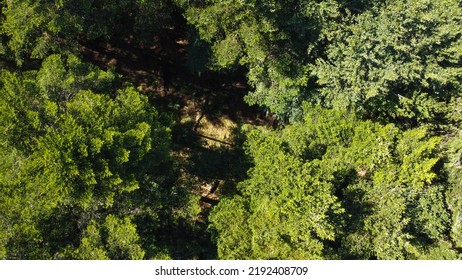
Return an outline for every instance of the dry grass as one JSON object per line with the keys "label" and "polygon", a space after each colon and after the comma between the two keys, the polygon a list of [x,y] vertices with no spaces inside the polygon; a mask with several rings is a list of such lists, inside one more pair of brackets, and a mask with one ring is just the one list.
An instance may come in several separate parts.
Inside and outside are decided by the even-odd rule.
{"label": "dry grass", "polygon": [[[219,119],[219,122],[213,121],[210,121],[206,116],[201,119],[198,126],[196,131],[201,135],[209,137],[205,139],[205,145],[208,147],[220,147],[225,144],[221,143],[223,142],[232,144],[234,130],[237,128],[237,124],[225,116],[221,116]],[[219,140],[220,141],[211,140],[213,139]]]}

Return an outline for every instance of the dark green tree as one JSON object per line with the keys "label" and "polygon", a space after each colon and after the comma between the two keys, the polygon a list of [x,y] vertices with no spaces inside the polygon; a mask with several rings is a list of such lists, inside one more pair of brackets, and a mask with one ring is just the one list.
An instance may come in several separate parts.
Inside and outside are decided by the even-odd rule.
{"label": "dark green tree", "polygon": [[236,0],[220,1],[179,1],[185,9],[186,20],[197,28],[201,39],[207,42],[211,45],[212,56],[210,64],[211,69],[219,69],[236,68],[239,64],[248,68],[248,81],[255,89],[245,97],[248,103],[264,106],[284,117],[296,114],[300,109],[302,98],[301,88],[305,88],[308,84],[309,63],[314,61],[322,48],[321,43],[333,20],[339,16],[339,3],[333,0],[319,1],[280,1],[276,0],[268,1],[258,1],[252,0],[240,1]]}
{"label": "dark green tree", "polygon": [[168,0],[119,0],[115,1],[71,0],[49,1],[14,0],[6,2],[3,8],[2,26],[0,30],[0,34],[4,35],[8,38],[7,45],[16,56],[17,61],[21,63],[24,58],[43,58],[52,53],[58,53],[65,50],[77,51],[79,41],[96,39],[107,40],[116,35],[123,38],[131,35],[140,40],[151,40],[152,36],[161,32],[165,26],[171,24],[171,15],[177,8]]}
{"label": "dark green tree", "polygon": [[267,107],[282,118],[296,119],[302,116],[301,105],[304,101],[340,109],[348,108],[368,117],[415,127],[421,121],[441,126],[450,123],[450,105],[460,96],[461,32],[460,24],[462,11],[458,0],[448,0],[432,3],[422,0],[376,1],[236,1],[189,1],[184,5],[188,21],[197,28],[202,39],[211,44],[212,56],[210,66],[216,69],[231,68],[241,64],[248,68],[248,81],[255,89],[245,97],[248,103]]}
{"label": "dark green tree", "polygon": [[315,102],[319,102],[327,107],[348,108],[369,118],[379,119],[386,122],[393,122],[401,126],[413,127],[421,123],[430,123],[439,127],[450,124],[454,106],[462,91],[462,78],[460,66],[462,62],[462,28],[460,24],[462,17],[462,9],[458,0],[449,0],[433,2],[421,0],[402,0],[400,1],[387,1],[361,14],[347,16],[336,33],[332,34],[326,53],[326,57],[319,57],[314,72],[318,80],[318,84],[322,86],[314,97]]}

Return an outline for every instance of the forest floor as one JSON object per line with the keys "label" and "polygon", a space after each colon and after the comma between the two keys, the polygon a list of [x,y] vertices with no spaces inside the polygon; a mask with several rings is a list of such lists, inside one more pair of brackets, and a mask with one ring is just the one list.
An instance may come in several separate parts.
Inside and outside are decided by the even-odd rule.
{"label": "forest floor", "polygon": [[[223,194],[234,193],[237,183],[245,178],[248,164],[242,164],[247,160],[242,150],[243,135],[240,128],[245,124],[252,125],[275,126],[275,120],[266,116],[257,106],[250,106],[245,103],[243,98],[250,88],[246,83],[245,75],[239,72],[234,75],[205,71],[199,75],[193,72],[186,66],[188,41],[183,31],[170,30],[169,40],[159,41],[154,38],[149,45],[138,43],[131,37],[107,42],[82,42],[80,50],[85,59],[105,69],[112,69],[123,77],[124,82],[129,83],[148,96],[153,104],[172,124],[172,137],[175,156],[180,159],[180,170],[192,186],[191,192],[199,196],[201,212],[197,218],[197,223],[206,226],[209,210],[216,205]],[[203,236],[204,246],[211,246],[209,236]],[[184,240],[195,233],[185,232]],[[186,244],[178,244],[177,249],[181,249]],[[197,258],[214,258],[209,255]]]}

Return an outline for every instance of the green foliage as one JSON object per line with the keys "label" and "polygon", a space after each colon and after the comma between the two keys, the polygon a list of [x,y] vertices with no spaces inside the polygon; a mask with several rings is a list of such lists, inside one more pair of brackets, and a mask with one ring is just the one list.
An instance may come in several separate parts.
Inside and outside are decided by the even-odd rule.
{"label": "green foliage", "polygon": [[114,73],[110,71],[104,71],[93,65],[81,62],[76,56],[72,55],[65,56],[59,55],[52,55],[43,60],[42,67],[37,74],[37,83],[41,92],[47,95],[51,99],[58,102],[69,101],[77,93],[82,90],[90,90],[99,93],[110,94],[113,89],[114,82],[116,78]]}
{"label": "green foliage", "polygon": [[13,144],[21,150],[25,150],[32,145],[32,136],[36,135],[40,130],[41,124],[39,114],[40,110],[37,102],[41,97],[36,88],[34,78],[27,74],[23,75],[22,79],[11,73],[6,71],[1,71],[1,82],[0,109],[2,113],[0,120],[0,128],[2,133],[1,138],[6,138],[9,144]]}
{"label": "green foliage", "polygon": [[422,122],[445,126],[452,117],[451,104],[461,93],[462,31],[460,23],[462,19],[462,9],[457,0],[449,0],[434,2],[423,0],[403,0],[399,1],[386,1],[370,10],[355,16],[348,17],[331,39],[325,57],[318,58],[314,72],[318,80],[318,84],[322,86],[314,100],[330,107],[351,109],[366,116],[384,121],[413,127]]}
{"label": "green foliage", "polygon": [[434,245],[431,245],[424,253],[419,256],[420,259],[425,260],[455,260],[459,259],[460,261],[461,257],[459,253],[459,255],[452,249],[452,245],[448,242],[442,241]]}
{"label": "green foliage", "polygon": [[[95,94],[91,90],[109,91],[113,75],[81,62],[73,56],[63,59],[57,55],[46,59],[38,72],[29,72],[19,76],[3,70],[0,94],[1,119],[0,132],[2,160],[1,187],[1,215],[4,219],[0,237],[1,253],[3,258],[49,258],[68,254],[77,258],[143,258],[145,252],[141,249],[134,221],[140,217],[150,217],[151,224],[146,227],[158,227],[159,209],[174,207],[161,201],[163,196],[161,186],[166,187],[167,177],[173,172],[169,155],[169,130],[159,122],[158,114],[148,101],[131,87],[117,91],[114,98],[103,94]],[[68,242],[78,242],[82,245],[73,253],[59,253],[69,251]],[[62,230],[55,230],[58,225]]]}
{"label": "green foliage", "polygon": [[434,240],[438,239],[442,240],[445,236],[450,225],[449,220],[450,215],[445,207],[444,187],[436,185],[427,188],[423,194],[419,194],[415,204],[410,209],[412,220],[411,224],[415,227],[415,231]]}
{"label": "green foliage", "polygon": [[[224,259],[462,259],[462,24],[461,0],[379,0],[287,0],[171,0],[62,0],[56,1],[0,0],[0,159],[0,259],[165,259],[217,255]],[[246,102],[273,113],[286,125],[276,130],[258,127],[249,131],[244,146],[236,140],[232,149],[197,149],[186,136],[178,144],[197,150],[187,153],[192,164],[180,169],[185,156],[174,160],[170,147],[170,129],[164,124],[167,117],[155,109],[146,97],[130,86],[122,87],[120,76],[80,60],[77,54],[82,44],[113,41],[143,48],[143,58],[149,46],[155,46],[160,62],[165,81],[185,77],[185,71],[170,54],[184,49],[163,43],[188,37],[186,66],[200,76],[204,70],[221,71],[225,89],[233,82],[226,74],[245,74],[252,89],[245,98]],[[220,202],[211,211],[208,224],[197,217],[207,217],[194,194],[199,177],[227,178],[219,190]],[[207,225],[217,246],[218,253],[209,248]],[[217,164],[230,167],[225,173]],[[242,175],[249,164],[248,176]]]}
{"label": "green foliage", "polygon": [[145,253],[138,243],[139,237],[136,230],[136,226],[132,223],[130,218],[120,219],[111,214],[106,217],[104,224],[99,225],[94,221],[87,226],[79,247],[74,252],[69,247],[67,250],[72,252],[71,258],[76,259],[89,260],[108,259],[127,259],[136,260],[143,259]]}
{"label": "green foliage", "polygon": [[[224,200],[214,209],[210,221],[215,232],[220,258],[290,259],[325,258],[368,258],[391,259],[418,258],[421,254],[421,248],[426,248],[437,242],[446,241],[450,215],[445,206],[445,187],[432,183],[436,180],[435,165],[439,160],[436,149],[440,141],[438,137],[428,137],[425,128],[401,131],[394,125],[382,125],[368,121],[357,120],[353,115],[342,111],[325,110],[318,107],[306,107],[304,122],[291,125],[280,131],[254,130],[249,133],[246,145],[248,154],[253,160],[255,165],[249,172],[249,178],[238,185],[240,194]],[[449,248],[448,255],[453,256],[457,253]]]}
{"label": "green foliage", "polygon": [[409,127],[416,127],[418,121],[442,126],[451,122],[451,105],[461,93],[461,31],[462,9],[457,0],[447,0],[434,3],[424,0],[378,1],[237,1],[224,1],[190,1],[184,5],[188,21],[197,28],[202,39],[210,43],[212,51],[211,67],[216,69],[231,68],[239,64],[248,67],[248,81],[255,89],[244,98],[250,104],[265,106],[282,118],[297,119],[301,116],[301,104],[306,101],[332,108],[353,110],[369,118],[375,118],[385,122],[399,123]]}
{"label": "green foliage", "polygon": [[460,248],[462,247],[462,133],[459,132],[458,134],[450,139],[447,144],[447,150],[448,156],[446,165],[449,175],[449,187],[446,193],[448,207],[451,212],[451,227],[450,231],[453,242]]}
{"label": "green foliage", "polygon": [[217,239],[219,247],[219,257],[226,259],[253,259],[251,239],[252,241],[252,234],[249,225],[249,210],[245,208],[248,203],[242,196],[237,196],[230,199],[224,198],[214,209],[212,214],[209,219],[214,229],[218,234]]}
{"label": "green foliage", "polygon": [[8,43],[9,48],[15,53],[18,63],[22,63],[23,57],[44,58],[51,52],[55,53],[64,50],[76,51],[77,41],[84,39],[108,39],[117,33],[123,36],[134,32],[139,39],[147,38],[160,31],[162,26],[169,23],[171,14],[176,8],[167,0],[119,0],[115,1],[109,0],[100,1],[84,0],[39,1],[23,0],[6,1],[3,11],[4,18],[0,33],[5,35],[9,38]]}
{"label": "green foliage", "polygon": [[322,1],[256,1],[252,0],[246,1],[229,0],[227,1],[188,1],[182,5],[186,10],[185,15],[188,21],[196,27],[202,39],[210,43],[213,57],[209,67],[213,69],[231,68],[240,65],[244,65],[249,69],[248,78],[249,83],[254,87],[254,91],[246,97],[246,101],[250,104],[264,105],[282,116],[290,114],[294,103],[300,105],[300,88],[307,86],[307,62],[312,61],[319,50],[318,45],[324,35],[322,35],[329,27],[330,21],[338,16],[338,3],[332,0]]}

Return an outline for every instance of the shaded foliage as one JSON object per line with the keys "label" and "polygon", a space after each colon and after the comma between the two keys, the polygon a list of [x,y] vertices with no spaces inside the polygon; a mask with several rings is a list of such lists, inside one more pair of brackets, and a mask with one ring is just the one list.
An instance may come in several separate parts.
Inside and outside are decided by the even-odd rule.
{"label": "shaded foliage", "polygon": [[187,21],[197,28],[202,39],[211,44],[212,58],[209,66],[213,69],[233,68],[244,64],[248,69],[248,81],[255,88],[246,98],[247,103],[265,106],[284,117],[292,114],[291,110],[297,110],[296,105],[300,106],[300,89],[308,85],[308,63],[313,61],[319,53],[324,30],[329,29],[330,22],[338,16],[338,2],[332,1],[231,1],[189,1],[184,4]]}
{"label": "shaded foliage", "polygon": [[116,35],[123,37],[135,34],[138,40],[142,41],[149,40],[154,36],[162,32],[162,28],[172,23],[172,13],[176,13],[175,6],[168,0],[133,0],[99,1],[88,0],[82,1],[71,0],[47,1],[13,0],[15,1],[6,1],[3,11],[4,20],[0,32],[8,37],[8,46],[16,56],[16,60],[21,63],[24,58],[43,58],[52,53],[62,52],[64,50],[76,51],[78,41],[98,39],[107,40]]}

